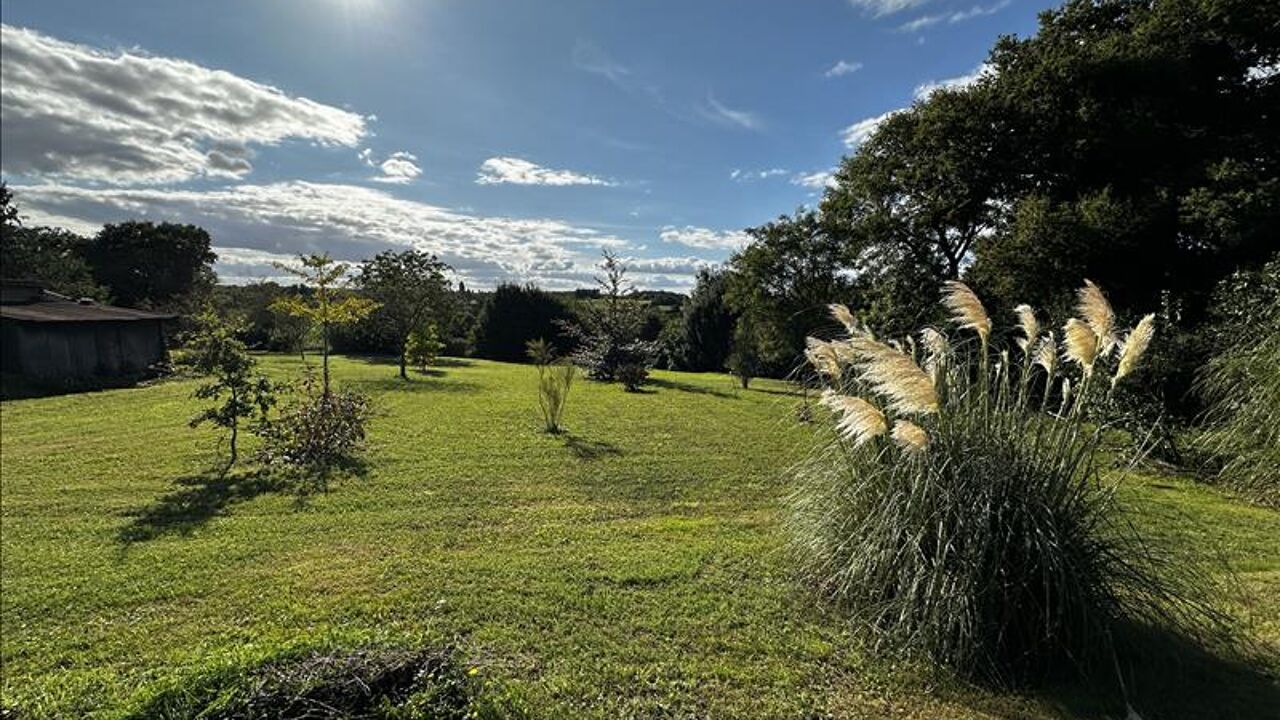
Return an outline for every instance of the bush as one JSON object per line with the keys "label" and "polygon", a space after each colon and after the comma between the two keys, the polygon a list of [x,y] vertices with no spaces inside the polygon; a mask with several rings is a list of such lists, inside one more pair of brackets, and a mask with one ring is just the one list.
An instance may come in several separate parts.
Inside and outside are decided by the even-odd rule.
{"label": "bush", "polygon": [[646,381],[648,376],[648,371],[645,365],[637,363],[627,363],[618,367],[616,374],[618,381],[623,385],[625,390],[629,392],[638,392]]}
{"label": "bush", "polygon": [[[790,521],[803,578],[866,629],[872,646],[917,654],[967,675],[1000,680],[1061,665],[1103,661],[1109,670],[1114,634],[1129,622],[1195,631],[1221,620],[1188,567],[1151,552],[1118,512],[1114,487],[1103,482],[1097,470],[1101,429],[1085,423],[1096,387],[1104,396],[1110,388],[1101,379],[1116,336],[1105,299],[1092,285],[1082,294],[1085,319],[1068,322],[1064,352],[1077,366],[1069,371],[1058,369],[1059,346],[1051,333],[1041,335],[1033,314],[1025,307],[1021,352],[1015,361],[1007,351],[993,357],[987,343],[992,325],[976,296],[956,282],[947,298],[961,325],[977,332],[978,342],[955,346],[931,329],[897,349],[872,338],[841,305],[833,313],[850,331],[849,339],[827,342],[810,339],[807,356],[828,384],[821,402],[837,416],[833,441],[800,466]],[[1112,387],[1130,373],[1151,338],[1152,318],[1148,316],[1125,339],[1109,383]]]}
{"label": "bush", "polygon": [[325,391],[319,387],[313,374],[309,373],[304,379],[300,393],[294,401],[282,407],[279,418],[264,428],[260,458],[264,463],[313,474],[315,479],[323,483],[333,470],[357,467],[359,455],[364,448],[367,424],[373,413],[368,396],[352,391]]}
{"label": "bush", "polygon": [[428,366],[435,361],[445,346],[439,339],[435,325],[432,324],[411,332],[406,342],[406,360],[417,367],[424,373]]}
{"label": "bush", "polygon": [[566,359],[556,358],[553,349],[545,340],[539,339],[528,344],[528,354],[537,366],[539,383],[539,407],[544,420],[544,427],[547,432],[557,434],[563,430],[562,420],[567,397],[576,373],[576,367]]}
{"label": "bush", "polygon": [[1199,390],[1210,406],[1199,445],[1217,457],[1216,477],[1252,499],[1280,508],[1280,255],[1258,272],[1236,274],[1223,283],[1216,303],[1217,315],[1224,318],[1218,344],[1222,349],[1202,371]]}

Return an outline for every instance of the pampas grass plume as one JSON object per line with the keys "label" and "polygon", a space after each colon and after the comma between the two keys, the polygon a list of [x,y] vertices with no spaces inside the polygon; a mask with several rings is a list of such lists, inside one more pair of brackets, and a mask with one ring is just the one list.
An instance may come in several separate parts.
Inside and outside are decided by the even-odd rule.
{"label": "pampas grass plume", "polygon": [[1148,347],[1154,335],[1154,314],[1146,314],[1128,335],[1124,343],[1117,369],[1112,379],[1112,388],[1120,380],[1131,373],[1135,368]]}
{"label": "pampas grass plume", "polygon": [[836,429],[857,447],[862,445],[874,438],[883,435],[887,429],[887,418],[875,405],[860,397],[843,395],[830,390],[825,390],[819,403],[841,416]]}
{"label": "pampas grass plume", "polygon": [[905,451],[914,452],[924,452],[929,446],[929,436],[923,428],[912,422],[905,420],[896,420],[892,430],[892,437],[896,444]]}
{"label": "pampas grass plume", "polygon": [[944,285],[945,290],[943,300],[946,307],[951,311],[953,320],[963,329],[971,329],[978,333],[981,340],[985,343],[990,334],[992,327],[991,321],[980,300],[966,284],[956,281],[947,281]]}

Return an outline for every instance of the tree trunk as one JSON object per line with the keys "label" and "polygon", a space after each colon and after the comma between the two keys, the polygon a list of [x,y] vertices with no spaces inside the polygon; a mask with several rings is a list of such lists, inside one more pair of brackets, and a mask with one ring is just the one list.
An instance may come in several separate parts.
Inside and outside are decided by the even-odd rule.
{"label": "tree trunk", "polygon": [[406,368],[406,351],[402,347],[399,357],[399,375],[401,379],[407,379]]}
{"label": "tree trunk", "polygon": [[323,323],[322,354],[322,378],[323,396],[328,397],[330,393],[329,354],[329,328],[328,323]]}

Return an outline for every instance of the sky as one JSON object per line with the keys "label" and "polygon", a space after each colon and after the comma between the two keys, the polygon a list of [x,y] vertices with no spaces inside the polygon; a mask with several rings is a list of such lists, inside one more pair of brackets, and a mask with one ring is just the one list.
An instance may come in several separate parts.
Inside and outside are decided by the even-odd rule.
{"label": "sky", "polygon": [[747,240],[743,230],[818,201],[831,171],[884,117],[941,87],[974,81],[999,35],[1030,36],[1048,0],[654,0],[626,2],[587,0],[224,0],[220,2],[4,0],[0,40],[0,168],[28,224],[56,225],[90,234],[104,223],[135,219],[195,223],[211,232],[221,281],[235,283],[280,278],[276,263],[299,253],[324,252],[349,262],[409,246],[436,253],[472,288],[531,281],[551,290],[588,286],[603,248],[627,258],[640,287],[688,291],[699,268],[723,261]]}

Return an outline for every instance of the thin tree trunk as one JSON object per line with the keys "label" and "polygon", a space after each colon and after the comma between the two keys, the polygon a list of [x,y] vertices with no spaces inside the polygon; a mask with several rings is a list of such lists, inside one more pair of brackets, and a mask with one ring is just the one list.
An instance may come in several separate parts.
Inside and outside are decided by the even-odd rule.
{"label": "thin tree trunk", "polygon": [[327,398],[330,394],[329,354],[329,324],[324,322],[323,327],[322,352],[322,372],[323,394]]}
{"label": "thin tree trunk", "polygon": [[406,352],[403,346],[399,356],[399,375],[401,379],[407,379],[406,368]]}

